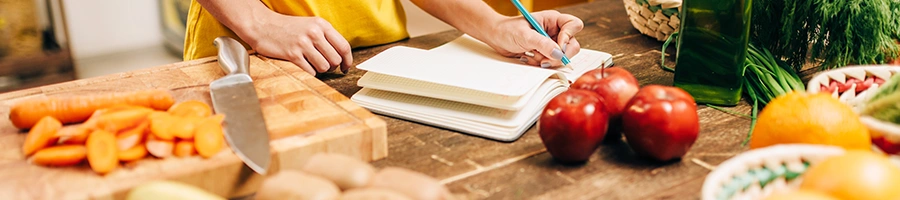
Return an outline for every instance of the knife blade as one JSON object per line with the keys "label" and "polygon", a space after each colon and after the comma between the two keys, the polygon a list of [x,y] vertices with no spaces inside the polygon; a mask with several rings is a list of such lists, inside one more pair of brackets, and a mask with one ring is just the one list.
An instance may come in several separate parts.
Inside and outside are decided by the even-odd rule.
{"label": "knife blade", "polygon": [[223,36],[215,39],[214,44],[218,49],[218,62],[221,68],[225,71],[226,75],[210,83],[210,92],[213,106],[216,113],[224,114],[224,132],[228,143],[236,155],[251,169],[257,173],[265,175],[271,160],[269,141],[269,135],[256,91],[249,73],[249,56],[247,51],[239,42],[232,38]]}

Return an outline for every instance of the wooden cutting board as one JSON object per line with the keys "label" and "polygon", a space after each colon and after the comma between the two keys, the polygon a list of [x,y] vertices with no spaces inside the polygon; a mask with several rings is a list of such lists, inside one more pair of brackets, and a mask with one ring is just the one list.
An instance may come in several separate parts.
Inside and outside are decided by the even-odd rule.
{"label": "wooden cutting board", "polygon": [[[151,156],[135,163],[130,163],[106,175],[99,175],[93,172],[85,162],[77,166],[65,167],[45,167],[32,164],[23,156],[21,147],[27,132],[15,128],[8,119],[9,107],[19,100],[42,97],[130,91],[148,89],[170,89],[177,102],[195,98],[211,105],[208,85],[212,81],[225,75],[219,66],[215,57],[178,63],[136,71],[74,81],[0,94],[0,112],[4,118],[0,120],[0,199],[122,199],[132,187],[151,180],[166,179],[188,183],[225,197],[239,197],[253,194],[263,177],[254,173],[241,162],[231,149],[227,149],[208,159],[197,156],[182,158],[174,157],[159,159]],[[387,156],[386,124],[381,119],[353,103],[346,97],[290,63],[258,56],[251,56],[250,74],[254,81],[271,138],[272,164],[269,170],[271,175],[282,169],[298,169],[313,153],[330,152],[346,154],[368,161],[380,159]]]}

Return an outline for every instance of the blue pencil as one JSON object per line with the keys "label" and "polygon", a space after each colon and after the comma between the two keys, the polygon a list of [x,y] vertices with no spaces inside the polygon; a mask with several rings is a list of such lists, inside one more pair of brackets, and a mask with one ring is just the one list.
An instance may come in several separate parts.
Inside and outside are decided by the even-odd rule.
{"label": "blue pencil", "polygon": [[[516,6],[519,11],[537,32],[546,37],[550,38],[550,37],[545,31],[542,27],[530,14],[524,7],[519,0],[511,0],[514,5]],[[561,60],[564,65],[568,65],[570,61],[569,60],[564,54]]]}

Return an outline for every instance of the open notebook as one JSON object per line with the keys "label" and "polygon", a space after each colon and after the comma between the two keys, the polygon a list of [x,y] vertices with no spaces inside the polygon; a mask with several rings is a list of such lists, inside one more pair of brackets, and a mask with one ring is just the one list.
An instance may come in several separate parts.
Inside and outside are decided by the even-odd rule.
{"label": "open notebook", "polygon": [[467,35],[463,35],[451,42],[430,50],[426,50],[400,46],[390,48],[356,66],[367,71],[357,82],[363,88],[351,97],[352,101],[373,112],[502,141],[513,141],[520,137],[530,126],[536,122],[547,102],[558,94],[566,90],[575,79],[589,70],[612,65],[612,56],[608,53],[587,49],[583,49],[569,60],[572,68],[546,69],[523,64],[516,59],[502,56],[485,44]]}

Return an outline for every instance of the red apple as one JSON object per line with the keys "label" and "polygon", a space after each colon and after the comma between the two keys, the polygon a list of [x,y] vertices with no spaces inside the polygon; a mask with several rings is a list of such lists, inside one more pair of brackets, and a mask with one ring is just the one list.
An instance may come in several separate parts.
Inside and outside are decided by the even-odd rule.
{"label": "red apple", "polygon": [[582,75],[572,84],[572,88],[591,90],[597,93],[605,100],[606,106],[610,114],[613,119],[619,118],[629,100],[638,92],[639,88],[638,82],[634,76],[628,71],[619,67],[601,68],[591,70]]}
{"label": "red apple", "polygon": [[597,94],[587,90],[569,89],[550,100],[543,110],[539,122],[539,135],[544,145],[553,158],[562,163],[575,163],[587,161],[603,139],[607,130],[609,117],[603,99]]}
{"label": "red apple", "polygon": [[675,87],[656,85],[648,85],[639,90],[635,96],[628,104],[622,116],[622,122],[627,143],[639,155],[649,157],[663,162],[681,158],[687,153],[697,138],[699,131],[699,120],[695,101],[685,90]]}

